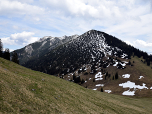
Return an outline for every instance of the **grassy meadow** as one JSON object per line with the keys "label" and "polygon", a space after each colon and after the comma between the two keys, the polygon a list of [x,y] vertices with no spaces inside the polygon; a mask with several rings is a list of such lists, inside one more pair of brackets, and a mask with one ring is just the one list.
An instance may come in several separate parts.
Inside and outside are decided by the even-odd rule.
{"label": "grassy meadow", "polygon": [[46,74],[36,71],[31,70],[4,59],[0,58],[0,113],[9,113],[9,114],[13,113],[17,114],[18,113],[28,113],[37,114],[41,113],[60,114],[102,114],[106,113],[107,114],[134,114],[151,114],[152,110],[152,98],[134,98],[123,96],[105,93],[97,91],[90,90],[71,82],[61,79],[57,77]]}

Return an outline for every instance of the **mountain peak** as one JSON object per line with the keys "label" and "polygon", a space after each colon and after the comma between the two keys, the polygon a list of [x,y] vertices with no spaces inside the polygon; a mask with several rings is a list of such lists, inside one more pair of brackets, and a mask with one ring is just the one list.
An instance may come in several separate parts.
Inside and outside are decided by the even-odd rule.
{"label": "mountain peak", "polygon": [[[121,87],[118,89],[122,91],[116,91],[118,90],[110,85],[116,85],[113,83],[117,83],[116,87],[122,83],[125,81],[124,76],[131,79],[135,77],[138,80],[130,80],[135,82],[135,83],[139,81],[139,76],[145,77],[146,80],[146,75],[140,69],[134,73],[134,69],[143,68],[138,66],[143,65],[146,61],[148,66],[149,58],[146,54],[118,39],[106,33],[99,31],[95,30],[91,30],[79,36],[78,35],[68,36],[64,36],[61,38],[56,37],[52,40],[48,40],[43,42],[36,43],[27,48],[31,53],[31,57],[23,65],[29,68],[43,72],[60,77],[73,82],[80,84],[85,87],[96,90],[101,90],[100,86],[104,87],[104,90],[108,88],[108,92],[125,95],[128,91],[123,91]],[[150,89],[148,86],[144,86],[144,84],[151,85],[151,84],[145,80],[142,87]],[[131,95],[136,95],[134,89]],[[113,81],[118,79],[119,77],[120,81]],[[143,56],[143,60],[139,57]],[[26,58],[24,55],[22,59]],[[142,78],[140,82],[145,79]],[[141,59],[135,59],[138,57]],[[127,82],[132,83],[134,82]],[[22,55],[24,54],[19,54]]]}
{"label": "mountain peak", "polygon": [[49,38],[50,39],[54,39],[54,37],[50,36],[44,36],[43,38],[39,38],[41,39],[35,42],[42,42]]}

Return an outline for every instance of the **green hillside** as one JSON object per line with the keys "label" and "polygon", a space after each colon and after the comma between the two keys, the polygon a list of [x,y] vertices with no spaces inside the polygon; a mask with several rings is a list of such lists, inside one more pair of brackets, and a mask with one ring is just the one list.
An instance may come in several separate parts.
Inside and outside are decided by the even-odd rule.
{"label": "green hillside", "polygon": [[105,93],[97,91],[90,90],[71,82],[46,74],[28,69],[18,65],[12,62],[0,58],[0,113],[32,113],[39,114],[37,113],[64,114],[73,114],[71,113],[78,114],[88,114],[92,113],[93,114],[108,113],[112,114],[117,113],[123,114],[128,113],[128,114],[133,113],[138,113],[144,114],[142,113],[150,114],[152,111],[152,98],[144,98],[138,99],[122,96]]}

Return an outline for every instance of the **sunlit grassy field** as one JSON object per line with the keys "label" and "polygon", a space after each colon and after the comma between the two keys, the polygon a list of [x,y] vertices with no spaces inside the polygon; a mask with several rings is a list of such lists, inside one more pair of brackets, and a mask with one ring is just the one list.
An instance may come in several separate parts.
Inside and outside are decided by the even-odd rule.
{"label": "sunlit grassy field", "polygon": [[37,114],[41,113],[60,114],[97,114],[108,113],[113,114],[118,113],[123,114],[138,113],[142,113],[151,114],[152,110],[152,98],[133,98],[122,96],[95,91],[88,89],[71,82],[46,74],[28,69],[9,61],[0,58],[0,113],[33,113]]}

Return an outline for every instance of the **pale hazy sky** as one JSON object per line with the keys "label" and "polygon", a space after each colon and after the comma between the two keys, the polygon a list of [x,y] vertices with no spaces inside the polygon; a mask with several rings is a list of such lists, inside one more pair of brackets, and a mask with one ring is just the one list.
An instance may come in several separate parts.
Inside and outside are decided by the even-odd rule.
{"label": "pale hazy sky", "polygon": [[64,35],[68,35],[69,36],[75,34],[81,35],[91,29],[94,29],[105,32],[118,38],[140,49],[148,52],[152,52],[152,0],[0,0],[0,37],[2,40],[4,47],[13,50],[24,47],[24,46],[37,40],[45,36],[55,36],[60,37]]}

